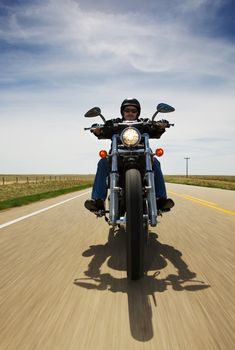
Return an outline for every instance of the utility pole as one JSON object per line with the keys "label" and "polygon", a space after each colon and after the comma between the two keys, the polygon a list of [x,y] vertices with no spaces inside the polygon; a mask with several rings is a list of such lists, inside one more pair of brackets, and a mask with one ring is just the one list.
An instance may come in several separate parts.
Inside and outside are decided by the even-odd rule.
{"label": "utility pole", "polygon": [[184,158],[186,161],[186,177],[188,177],[188,161],[190,158],[191,157],[186,157]]}

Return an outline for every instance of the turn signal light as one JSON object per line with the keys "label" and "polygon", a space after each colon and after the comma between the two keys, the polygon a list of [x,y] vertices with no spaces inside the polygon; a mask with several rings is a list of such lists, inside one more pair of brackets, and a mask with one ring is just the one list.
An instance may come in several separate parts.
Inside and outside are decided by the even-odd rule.
{"label": "turn signal light", "polygon": [[156,156],[160,157],[164,154],[164,150],[161,148],[157,148],[155,152]]}
{"label": "turn signal light", "polygon": [[105,150],[100,150],[99,155],[101,158],[106,158],[107,156],[107,151]]}

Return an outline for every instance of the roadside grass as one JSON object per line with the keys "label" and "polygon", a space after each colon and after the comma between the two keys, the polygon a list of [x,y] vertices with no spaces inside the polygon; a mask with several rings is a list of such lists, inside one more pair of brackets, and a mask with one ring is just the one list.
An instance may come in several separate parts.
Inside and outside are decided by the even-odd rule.
{"label": "roadside grass", "polygon": [[58,190],[40,193],[32,195],[29,195],[21,197],[0,201],[0,210],[6,209],[8,208],[20,206],[45,199],[56,197],[60,195],[69,193],[82,190],[87,188],[91,186],[91,184],[85,184],[77,186],[70,188],[60,189]]}
{"label": "roadside grass", "polygon": [[190,185],[197,186],[208,187],[224,189],[229,190],[235,190],[235,176],[220,176],[194,175],[186,177],[187,176],[177,175],[168,175],[164,176],[166,182],[173,183]]}
{"label": "roadside grass", "polygon": [[87,184],[92,185],[93,181],[88,180],[90,181],[83,180],[85,181],[60,181],[33,183],[13,183],[5,185],[0,185],[0,201],[17,198],[40,193],[49,192],[55,191],[68,188],[73,188],[81,185],[85,185]]}
{"label": "roadside grass", "polygon": [[85,177],[79,181],[72,180],[70,181],[59,181],[35,183],[14,183],[0,186],[0,210],[2,210],[13,207],[20,206],[41,200],[50,198],[58,196],[64,194],[82,190],[91,187],[93,183],[89,177],[87,181]]}
{"label": "roadside grass", "polygon": [[83,175],[83,174],[78,175],[70,174],[36,174],[0,174],[0,185],[19,184],[34,184],[47,183],[50,187],[53,183],[64,182],[62,183],[77,182],[75,183],[82,182],[89,182],[94,180],[94,175],[90,174]]}

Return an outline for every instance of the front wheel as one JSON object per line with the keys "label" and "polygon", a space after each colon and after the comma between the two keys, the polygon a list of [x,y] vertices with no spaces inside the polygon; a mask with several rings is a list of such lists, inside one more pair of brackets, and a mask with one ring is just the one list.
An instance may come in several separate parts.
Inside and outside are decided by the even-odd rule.
{"label": "front wheel", "polygon": [[137,280],[143,276],[144,264],[144,236],[143,203],[142,185],[141,176],[139,170],[135,169],[130,169],[126,171],[125,178],[126,209],[126,222],[127,244],[127,274],[129,278],[133,280]]}

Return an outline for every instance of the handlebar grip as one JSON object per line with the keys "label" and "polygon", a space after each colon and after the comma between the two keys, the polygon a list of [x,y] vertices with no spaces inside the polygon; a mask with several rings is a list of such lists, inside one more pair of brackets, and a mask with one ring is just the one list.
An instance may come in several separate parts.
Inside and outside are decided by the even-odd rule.
{"label": "handlebar grip", "polygon": [[86,130],[90,130],[101,129],[105,126],[101,125],[96,125],[98,126],[93,126],[85,128],[83,129]]}

